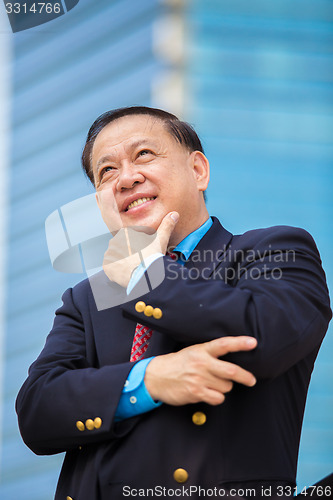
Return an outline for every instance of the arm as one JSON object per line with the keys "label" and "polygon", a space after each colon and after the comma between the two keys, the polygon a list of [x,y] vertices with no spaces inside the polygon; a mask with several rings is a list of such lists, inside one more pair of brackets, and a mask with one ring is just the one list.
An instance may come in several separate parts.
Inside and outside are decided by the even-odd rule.
{"label": "arm", "polygon": [[[87,352],[86,346],[87,340],[82,317],[74,302],[72,290],[67,290],[63,296],[63,305],[57,310],[53,328],[46,341],[44,349],[29,370],[29,376],[18,394],[16,405],[21,433],[26,444],[37,454],[57,453],[83,445],[101,441],[116,439],[127,433],[134,423],[122,423],[114,425],[114,418],[121,393],[128,375],[133,366],[130,362],[98,368],[94,367],[92,349]],[[86,427],[87,420],[94,422],[93,430]]]}
{"label": "arm", "polygon": [[[145,368],[150,359],[134,364],[129,362],[110,366],[96,367],[93,350],[85,348],[89,342],[83,319],[75,303],[72,290],[67,290],[63,297],[63,305],[57,310],[54,326],[39,357],[29,369],[29,376],[18,394],[16,406],[21,434],[28,447],[38,454],[48,454],[57,453],[100,442],[116,440],[123,437],[131,431],[139,418],[127,418],[157,407],[156,403],[141,407],[139,411],[132,409],[128,412],[129,405],[124,401],[136,386],[125,383],[130,378],[130,371],[140,372],[140,366]],[[212,378],[217,379],[216,394],[219,390],[221,396],[232,389],[232,380],[252,386],[255,382],[254,377],[240,368],[221,361],[217,371],[213,370],[207,380],[207,374],[211,371],[206,361],[214,359],[215,353],[208,355],[206,343],[193,352],[183,348],[184,355],[179,354],[175,360],[164,356],[157,356],[175,377],[181,374],[173,369],[182,366],[185,358],[189,359],[188,367],[190,371],[194,369],[199,377],[198,382],[211,382]],[[179,399],[176,392],[173,400],[155,395],[154,383],[149,383],[149,390],[145,402],[151,397],[172,404],[183,404],[193,402],[191,393],[193,386],[187,385],[186,397],[191,400]],[[163,392],[173,391],[172,387],[164,385]],[[225,342],[223,352],[230,350],[229,344]],[[155,379],[162,390],[162,380]],[[223,351],[214,349],[218,354]],[[158,361],[156,369],[160,370]],[[184,383],[189,379],[184,377]],[[149,365],[157,358],[153,358]]]}
{"label": "arm", "polygon": [[[274,377],[284,372],[319,347],[327,328],[331,315],[325,277],[318,252],[311,236],[303,230],[286,227],[278,227],[260,231],[259,238],[257,232],[248,232],[243,248],[243,258],[239,259],[240,252],[236,256],[229,250],[210,277],[204,272],[196,279],[192,279],[190,270],[179,265],[167,257],[164,257],[166,276],[163,282],[144,297],[146,303],[163,311],[163,318],[146,317],[135,309],[136,300],[123,305],[123,314],[136,321],[142,321],[149,326],[188,344],[198,343],[222,337],[249,335],[257,338],[258,346],[254,351],[229,355],[226,359],[240,365],[260,378]],[[156,262],[150,266],[148,276],[152,282]],[[233,280],[226,278],[227,270],[233,271]],[[246,248],[253,250],[251,258]],[[242,248],[240,240],[236,248]]]}

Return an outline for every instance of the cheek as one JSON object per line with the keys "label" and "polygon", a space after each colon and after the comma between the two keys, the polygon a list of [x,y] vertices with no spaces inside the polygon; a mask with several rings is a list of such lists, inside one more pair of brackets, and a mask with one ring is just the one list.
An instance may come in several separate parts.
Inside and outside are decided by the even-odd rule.
{"label": "cheek", "polygon": [[106,210],[108,211],[111,210],[117,210],[117,206],[114,195],[113,190],[109,187],[105,187],[98,192],[97,196],[99,201],[99,205],[101,209],[102,212]]}
{"label": "cheek", "polygon": [[121,226],[121,222],[119,211],[112,191],[108,189],[107,191],[100,192],[98,197],[99,199],[99,208],[103,219],[109,228]]}
{"label": "cheek", "polygon": [[180,175],[178,168],[170,168],[167,172],[163,172],[159,180],[160,188],[162,194],[167,198],[173,198],[177,192],[179,193],[182,187],[186,182],[183,175]]}

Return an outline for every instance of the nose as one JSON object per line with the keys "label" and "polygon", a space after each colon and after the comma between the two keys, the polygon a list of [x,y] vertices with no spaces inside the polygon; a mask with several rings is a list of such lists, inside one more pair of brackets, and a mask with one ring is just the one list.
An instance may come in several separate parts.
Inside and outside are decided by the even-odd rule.
{"label": "nose", "polygon": [[137,184],[144,183],[145,178],[142,173],[139,172],[136,167],[130,164],[123,164],[119,172],[117,183],[117,190],[120,191],[133,188]]}

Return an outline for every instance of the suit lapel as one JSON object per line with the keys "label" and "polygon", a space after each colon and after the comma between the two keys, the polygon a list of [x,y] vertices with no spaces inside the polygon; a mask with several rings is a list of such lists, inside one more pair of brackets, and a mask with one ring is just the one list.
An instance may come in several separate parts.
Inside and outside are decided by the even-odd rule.
{"label": "suit lapel", "polygon": [[[102,365],[129,361],[130,352],[135,331],[136,322],[123,317],[121,305],[131,300],[123,289],[114,283],[110,282],[102,272],[90,279],[93,294],[98,301],[101,307],[96,317],[95,332],[98,355]],[[219,221],[214,217],[212,226],[196,246],[185,266],[189,269],[195,268],[201,272],[204,270],[205,276],[210,276],[220,264],[232,238],[232,234],[223,228]],[[176,350],[179,343],[156,331],[154,336],[144,356],[147,357]]]}
{"label": "suit lapel", "polygon": [[193,251],[189,259],[184,265],[189,269],[196,268],[201,272],[205,271],[205,276],[211,276],[219,265],[223,259],[223,257],[232,239],[233,235],[221,225],[217,218],[213,217],[213,225],[203,237]]}

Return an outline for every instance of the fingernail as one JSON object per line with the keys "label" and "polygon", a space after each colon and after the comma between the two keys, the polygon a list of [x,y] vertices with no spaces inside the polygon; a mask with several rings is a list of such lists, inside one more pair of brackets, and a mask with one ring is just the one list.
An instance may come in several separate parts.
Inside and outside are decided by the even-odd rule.
{"label": "fingernail", "polygon": [[247,347],[248,346],[250,347],[256,345],[256,339],[254,338],[250,338],[246,340]]}
{"label": "fingernail", "polygon": [[177,222],[179,219],[179,214],[176,212],[172,212],[170,215],[170,216],[174,222]]}

